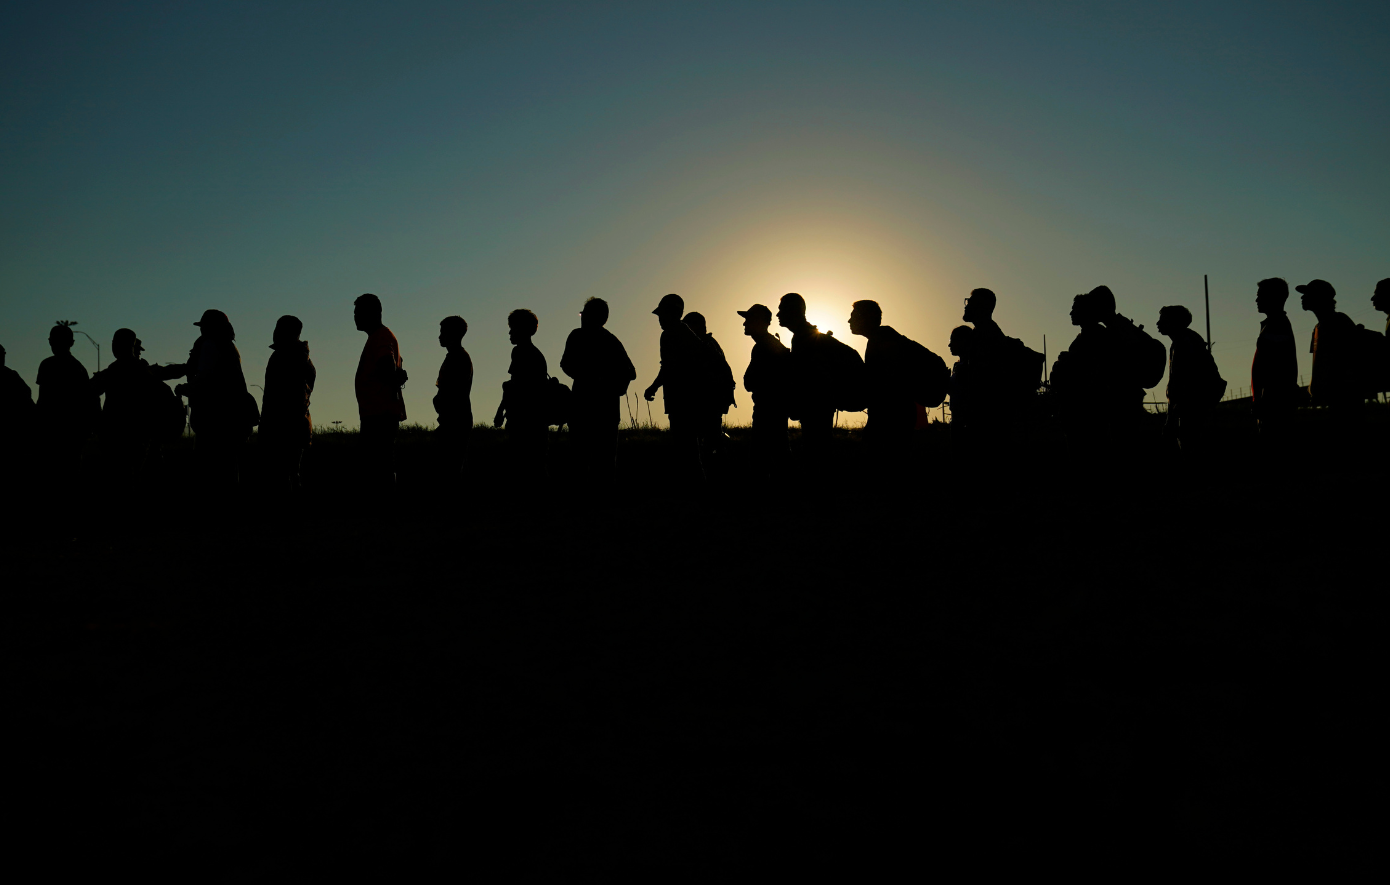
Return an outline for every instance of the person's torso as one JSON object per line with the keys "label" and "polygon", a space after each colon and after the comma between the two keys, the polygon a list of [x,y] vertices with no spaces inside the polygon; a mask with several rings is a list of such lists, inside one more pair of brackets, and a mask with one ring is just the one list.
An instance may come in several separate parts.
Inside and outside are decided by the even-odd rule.
{"label": "person's torso", "polygon": [[402,364],[397,338],[384,324],[369,334],[360,358],[355,377],[355,390],[359,405],[359,414],[364,417],[394,418],[404,420],[404,406],[399,387],[393,376],[388,376],[383,368],[388,364],[391,370],[399,370]]}
{"label": "person's torso", "polygon": [[39,392],[38,407],[45,412],[62,409],[85,409],[97,401],[90,387],[90,378],[84,366],[70,354],[50,356],[41,363],[38,378]]}

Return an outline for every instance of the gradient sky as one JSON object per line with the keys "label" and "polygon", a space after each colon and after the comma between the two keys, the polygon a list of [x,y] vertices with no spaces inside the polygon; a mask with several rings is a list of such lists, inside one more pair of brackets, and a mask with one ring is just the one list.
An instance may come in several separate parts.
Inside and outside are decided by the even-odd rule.
{"label": "gradient sky", "polygon": [[[1074,293],[1109,284],[1123,312],[1152,328],[1160,305],[1187,304],[1201,321],[1202,274],[1211,275],[1214,352],[1231,387],[1245,387],[1259,319],[1252,302],[1257,279],[1331,280],[1343,311],[1374,329],[1385,321],[1368,303],[1376,280],[1390,275],[1390,7],[1388,3],[839,3],[627,4],[281,3],[7,3],[0,19],[0,344],[31,385],[53,321],[73,318],[107,350],[114,329],[135,328],[152,363],[184,360],[203,308],[222,308],[234,322],[248,380],[260,384],[276,317],[299,315],[319,371],[314,420],[357,424],[351,380],[364,337],[352,327],[352,298],[377,292],[412,377],[405,391],[411,420],[432,423],[438,319],[455,312],[469,320],[476,418],[490,420],[507,370],[506,312],[528,306],[541,317],[537,342],[553,371],[585,297],[604,296],[645,387],[658,371],[656,301],[671,291],[705,314],[740,378],[750,349],[734,310],[801,291],[815,320],[847,340],[850,301],[878,299],[890,324],[942,354],[970,288],[994,288],[1004,331],[1053,356],[1075,336],[1066,316]],[[1313,323],[1293,295],[1289,310],[1303,351]],[[732,421],[747,423],[751,405],[742,388]],[[95,369],[95,352],[81,336],[73,353]]]}

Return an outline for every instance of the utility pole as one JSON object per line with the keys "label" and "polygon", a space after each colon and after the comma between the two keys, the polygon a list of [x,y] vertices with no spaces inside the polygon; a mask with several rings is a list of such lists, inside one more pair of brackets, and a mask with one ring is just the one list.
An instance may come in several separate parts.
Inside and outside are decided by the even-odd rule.
{"label": "utility pole", "polygon": [[1206,324],[1206,341],[1209,353],[1210,355],[1212,348],[1210,325],[1209,289],[1208,282],[1208,277],[1204,273],[1204,300]]}
{"label": "utility pole", "polygon": [[1048,365],[1047,350],[1046,337],[1044,333],[1043,339],[1044,337],[1044,383],[1048,383]]}

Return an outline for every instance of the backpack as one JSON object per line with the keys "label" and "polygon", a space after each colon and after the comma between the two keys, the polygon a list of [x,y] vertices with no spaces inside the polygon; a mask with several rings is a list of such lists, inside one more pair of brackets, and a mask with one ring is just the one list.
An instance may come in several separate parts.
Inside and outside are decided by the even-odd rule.
{"label": "backpack", "polygon": [[950,372],[943,359],[920,343],[904,337],[909,350],[910,384],[914,399],[917,404],[926,408],[935,408],[944,401],[949,391],[950,381]]}
{"label": "backpack", "polygon": [[564,426],[568,421],[571,411],[572,392],[570,387],[564,384],[557,378],[548,376],[545,383],[543,400],[545,420],[548,426]]}
{"label": "backpack", "polygon": [[1003,383],[1008,393],[1021,399],[1034,396],[1041,385],[1045,359],[1043,354],[1033,350],[1016,338],[1006,338],[1002,354]]}
{"label": "backpack", "polygon": [[1146,390],[1158,386],[1167,370],[1167,350],[1163,343],[1145,332],[1142,324],[1137,326],[1126,317],[1116,313],[1114,321],[1106,323],[1107,328],[1114,330],[1121,340],[1124,352],[1123,356],[1131,382]]}
{"label": "backpack", "polygon": [[1358,373],[1364,380],[1364,392],[1367,397],[1373,397],[1380,392],[1390,390],[1390,344],[1383,334],[1358,324],[1355,331],[1354,345]]}
{"label": "backpack", "polygon": [[835,338],[830,331],[820,337],[825,350],[823,368],[826,373],[825,379],[831,404],[839,411],[862,411],[868,407],[867,386],[867,374],[862,357],[853,347]]}

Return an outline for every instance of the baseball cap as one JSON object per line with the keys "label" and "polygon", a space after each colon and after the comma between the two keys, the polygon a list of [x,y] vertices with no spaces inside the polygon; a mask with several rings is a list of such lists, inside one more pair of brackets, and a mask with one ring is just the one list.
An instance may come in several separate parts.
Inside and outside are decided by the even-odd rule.
{"label": "baseball cap", "polygon": [[1311,295],[1315,297],[1326,297],[1335,298],[1336,294],[1332,285],[1326,281],[1319,279],[1315,279],[1306,284],[1295,286],[1295,290],[1302,294]]}
{"label": "baseball cap", "polygon": [[656,315],[661,315],[669,313],[673,313],[679,316],[684,314],[684,303],[682,297],[674,293],[663,296],[657,307],[651,312]]}
{"label": "baseball cap", "polygon": [[215,325],[219,323],[227,325],[230,325],[230,320],[224,312],[214,309],[209,309],[204,311],[200,320],[193,324],[197,326],[202,326],[210,323]]}
{"label": "baseball cap", "polygon": [[772,318],[772,311],[766,306],[760,303],[750,306],[747,310],[735,311],[740,316],[746,318],[755,318],[770,322]]}

